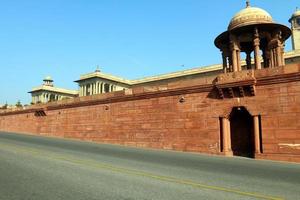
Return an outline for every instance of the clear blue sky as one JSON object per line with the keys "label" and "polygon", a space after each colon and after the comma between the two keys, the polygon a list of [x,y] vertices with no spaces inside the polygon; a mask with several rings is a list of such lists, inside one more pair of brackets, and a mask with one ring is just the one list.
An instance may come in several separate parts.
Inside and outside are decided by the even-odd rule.
{"label": "clear blue sky", "polygon": [[[0,104],[8,103],[15,104],[19,99],[23,104],[31,101],[30,94],[26,93],[33,87],[41,85],[44,76],[51,75],[56,86],[71,89],[77,89],[77,85],[73,81],[78,79],[81,74],[93,72],[99,64],[102,71],[111,74],[130,79],[141,78],[147,76],[187,69],[195,67],[221,63],[220,51],[213,44],[215,37],[226,29],[229,22],[233,15],[245,6],[245,0],[128,0],[8,0],[0,0],[0,65],[1,69],[0,88]],[[295,10],[296,6],[300,6],[299,0],[251,0],[251,5],[263,8],[270,13],[275,21],[289,26],[288,19]],[[291,49],[290,39],[286,46],[287,51]]]}

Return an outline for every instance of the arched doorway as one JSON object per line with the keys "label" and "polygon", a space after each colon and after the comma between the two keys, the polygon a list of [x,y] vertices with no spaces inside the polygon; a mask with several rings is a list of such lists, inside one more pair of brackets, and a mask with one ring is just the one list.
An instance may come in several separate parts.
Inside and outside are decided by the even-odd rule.
{"label": "arched doorway", "polygon": [[243,107],[234,107],[230,115],[230,129],[231,147],[233,154],[233,155],[238,156],[249,157],[253,158],[254,157],[255,149],[254,139],[253,126],[253,118],[247,110]]}

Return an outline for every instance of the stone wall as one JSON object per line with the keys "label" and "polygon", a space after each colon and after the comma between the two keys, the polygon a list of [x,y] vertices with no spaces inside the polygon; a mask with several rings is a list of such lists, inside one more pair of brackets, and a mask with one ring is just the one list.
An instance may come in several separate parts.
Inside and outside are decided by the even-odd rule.
{"label": "stone wall", "polygon": [[[220,98],[214,84],[216,77],[212,77],[187,80],[178,80],[162,85],[138,87],[128,90],[67,100],[32,106],[24,110],[0,113],[0,131],[15,132],[88,140],[100,142],[142,147],[217,154],[223,155],[221,144],[222,136],[220,122],[220,117],[229,115],[233,107],[245,107],[252,116],[257,115],[261,116],[262,153],[254,156],[258,158],[292,161],[300,162],[300,63],[279,68],[257,70],[253,72],[256,79],[255,88],[255,96],[247,96],[235,98]],[[239,80],[232,79],[239,85]]]}

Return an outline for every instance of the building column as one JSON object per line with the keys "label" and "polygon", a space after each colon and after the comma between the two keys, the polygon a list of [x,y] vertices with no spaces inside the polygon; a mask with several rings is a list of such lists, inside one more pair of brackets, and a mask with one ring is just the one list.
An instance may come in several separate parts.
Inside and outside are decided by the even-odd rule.
{"label": "building column", "polygon": [[255,148],[255,152],[256,154],[260,154],[261,153],[260,142],[261,144],[260,139],[260,131],[259,116],[253,116],[254,128],[254,132]]}
{"label": "building column", "polygon": [[222,140],[223,144],[223,150],[224,154],[229,156],[232,155],[233,155],[231,147],[231,140],[230,127],[230,123],[229,119],[228,119],[224,117],[222,119],[222,130],[223,138],[222,136],[223,142]]}
{"label": "building column", "polygon": [[99,94],[99,86],[98,88],[99,85],[97,80],[96,82],[96,87],[95,94]]}
{"label": "building column", "polygon": [[102,82],[102,93],[105,93],[105,84],[106,83]]}
{"label": "building column", "polygon": [[255,69],[261,69],[260,53],[260,42],[258,30],[259,29],[255,28],[254,38],[253,42],[254,48],[254,53],[255,65]]}

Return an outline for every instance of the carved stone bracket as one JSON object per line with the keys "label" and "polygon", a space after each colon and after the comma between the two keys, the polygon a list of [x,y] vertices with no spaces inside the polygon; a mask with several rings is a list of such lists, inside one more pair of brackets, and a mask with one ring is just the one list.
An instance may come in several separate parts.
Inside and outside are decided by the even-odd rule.
{"label": "carved stone bracket", "polygon": [[218,76],[215,83],[215,87],[217,88],[220,98],[224,99],[225,98],[245,97],[246,96],[255,96],[255,91],[256,79],[254,75],[254,70],[247,70],[243,71],[235,72],[230,73],[222,74]]}

